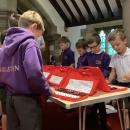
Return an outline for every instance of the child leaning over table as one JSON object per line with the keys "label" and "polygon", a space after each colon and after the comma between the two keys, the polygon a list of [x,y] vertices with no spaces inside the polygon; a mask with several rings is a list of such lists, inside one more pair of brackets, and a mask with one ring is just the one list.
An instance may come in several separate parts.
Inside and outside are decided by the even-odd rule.
{"label": "child leaning over table", "polygon": [[[116,80],[115,83],[117,85],[125,86],[130,87],[130,50],[127,46],[127,41],[126,36],[124,32],[124,30],[120,29],[115,29],[115,30],[111,32],[108,36],[108,40],[112,46],[115,51],[116,51],[116,54],[112,58],[110,64],[111,69],[112,67],[110,75],[108,79],[108,82],[111,83],[115,80]],[[125,119],[126,125],[126,130],[130,130],[130,126],[128,118],[129,120],[130,118],[130,98],[126,98],[124,99],[126,108],[125,110],[126,116],[127,119]]]}

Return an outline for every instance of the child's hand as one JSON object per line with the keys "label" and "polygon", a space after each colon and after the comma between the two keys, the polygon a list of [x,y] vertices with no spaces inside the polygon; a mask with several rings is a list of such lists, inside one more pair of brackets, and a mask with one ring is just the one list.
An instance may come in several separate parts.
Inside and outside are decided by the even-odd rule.
{"label": "child's hand", "polygon": [[107,84],[110,84],[110,82],[107,78],[106,80]]}
{"label": "child's hand", "polygon": [[123,80],[126,81],[130,80],[130,73],[129,73],[127,74],[123,77]]}
{"label": "child's hand", "polygon": [[51,87],[50,86],[52,96],[54,93],[55,95],[55,89]]}

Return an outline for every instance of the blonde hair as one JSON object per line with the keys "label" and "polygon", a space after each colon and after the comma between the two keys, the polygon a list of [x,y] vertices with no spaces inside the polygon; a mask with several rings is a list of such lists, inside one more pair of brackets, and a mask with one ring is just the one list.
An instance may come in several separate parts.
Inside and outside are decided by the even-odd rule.
{"label": "blonde hair", "polygon": [[29,11],[24,12],[20,17],[18,23],[18,25],[19,27],[28,28],[31,24],[36,23],[37,25],[37,29],[44,31],[44,24],[41,16],[35,11],[27,10]]}
{"label": "blonde hair", "polygon": [[126,37],[125,33],[123,29],[118,28],[118,29],[113,30],[115,31],[110,32],[107,38],[108,42],[114,41],[118,35],[123,42],[126,38]]}

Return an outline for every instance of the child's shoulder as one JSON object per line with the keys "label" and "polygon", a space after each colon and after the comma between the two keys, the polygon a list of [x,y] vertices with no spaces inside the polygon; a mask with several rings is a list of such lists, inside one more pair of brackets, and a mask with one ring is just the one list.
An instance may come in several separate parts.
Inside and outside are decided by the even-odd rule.
{"label": "child's shoulder", "polygon": [[32,38],[28,38],[26,41],[25,40],[23,44],[22,42],[22,46],[26,47],[27,48],[33,47],[33,46],[37,47],[36,40]]}
{"label": "child's shoulder", "polygon": [[66,49],[66,52],[69,53],[74,53],[72,49],[70,47]]}
{"label": "child's shoulder", "polygon": [[110,57],[110,56],[107,52],[103,51],[100,53],[103,57]]}

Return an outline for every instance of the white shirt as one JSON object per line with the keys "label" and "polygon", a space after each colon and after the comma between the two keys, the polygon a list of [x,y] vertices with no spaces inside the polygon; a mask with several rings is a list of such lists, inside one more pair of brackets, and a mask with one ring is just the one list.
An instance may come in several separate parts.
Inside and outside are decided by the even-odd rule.
{"label": "white shirt", "polygon": [[[110,65],[108,65],[116,70],[117,80],[119,82],[126,82],[126,81],[123,80],[123,78],[126,74],[130,73],[130,49],[128,48],[127,48],[125,53],[123,55],[115,54],[111,59]],[[127,82],[130,82],[130,80],[128,81]]]}

